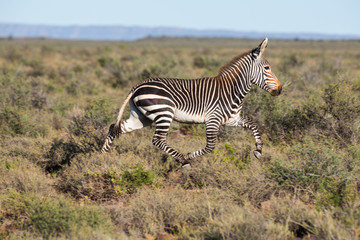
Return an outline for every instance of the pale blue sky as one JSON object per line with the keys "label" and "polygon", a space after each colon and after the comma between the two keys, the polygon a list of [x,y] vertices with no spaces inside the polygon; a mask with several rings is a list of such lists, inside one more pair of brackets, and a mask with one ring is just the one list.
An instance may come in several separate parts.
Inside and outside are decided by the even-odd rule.
{"label": "pale blue sky", "polygon": [[165,26],[201,29],[220,29],[263,32],[290,32],[297,33],[302,32],[348,34],[360,35],[360,0],[299,0],[295,1],[279,0],[263,0],[247,1],[225,0],[214,1],[210,0],[183,0],[179,1],[163,0],[102,0],[98,1],[84,0],[63,0],[59,1],[47,0],[0,0],[0,23],[17,23],[59,25],[115,25],[138,26]]}

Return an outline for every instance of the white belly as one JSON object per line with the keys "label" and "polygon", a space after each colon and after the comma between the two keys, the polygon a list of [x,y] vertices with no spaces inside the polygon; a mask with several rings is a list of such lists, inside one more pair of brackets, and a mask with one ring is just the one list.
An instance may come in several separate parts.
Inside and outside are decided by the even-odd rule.
{"label": "white belly", "polygon": [[176,108],[174,116],[174,120],[179,121],[177,122],[188,123],[204,123],[205,121],[205,116],[201,115],[193,115],[177,109]]}

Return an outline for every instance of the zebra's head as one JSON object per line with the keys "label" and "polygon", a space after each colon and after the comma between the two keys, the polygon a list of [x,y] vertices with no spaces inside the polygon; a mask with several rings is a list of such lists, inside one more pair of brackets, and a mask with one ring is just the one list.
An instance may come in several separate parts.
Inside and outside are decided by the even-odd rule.
{"label": "zebra's head", "polygon": [[252,83],[269,92],[272,96],[276,96],[280,94],[282,89],[282,85],[281,84],[271,69],[269,62],[264,58],[262,56],[268,43],[268,39],[266,37],[260,44],[259,46],[255,48],[251,51],[251,55],[253,59],[253,68],[251,79],[251,83]]}

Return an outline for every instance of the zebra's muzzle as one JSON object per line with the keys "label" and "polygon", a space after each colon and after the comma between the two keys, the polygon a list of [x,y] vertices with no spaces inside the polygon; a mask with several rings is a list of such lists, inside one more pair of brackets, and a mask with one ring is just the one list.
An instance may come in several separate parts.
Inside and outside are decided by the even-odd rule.
{"label": "zebra's muzzle", "polygon": [[282,90],[282,86],[281,85],[277,88],[279,89],[272,89],[269,91],[272,96],[276,96],[280,95]]}

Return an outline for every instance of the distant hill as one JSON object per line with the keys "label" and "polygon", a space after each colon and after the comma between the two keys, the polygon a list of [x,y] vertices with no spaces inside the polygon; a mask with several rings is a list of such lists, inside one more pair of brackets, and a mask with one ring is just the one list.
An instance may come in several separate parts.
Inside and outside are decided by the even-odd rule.
{"label": "distant hill", "polygon": [[164,36],[171,37],[215,37],[238,38],[260,38],[267,37],[275,39],[291,39],[338,40],[342,39],[346,40],[353,39],[360,39],[360,35],[343,35],[329,34],[307,33],[275,33],[253,32],[247,32],[224,30],[203,30],[169,27],[151,27],[129,26],[61,26],[39,25],[15,24],[0,24],[0,37],[41,37],[61,39],[88,40],[135,40],[151,36],[156,37]]}

